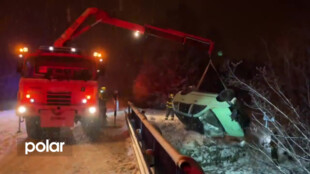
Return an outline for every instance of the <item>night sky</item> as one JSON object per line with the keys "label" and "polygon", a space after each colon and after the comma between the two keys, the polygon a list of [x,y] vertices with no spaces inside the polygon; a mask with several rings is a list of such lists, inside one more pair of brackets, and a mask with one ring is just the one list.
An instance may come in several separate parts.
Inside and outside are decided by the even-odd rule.
{"label": "night sky", "polygon": [[[0,46],[1,56],[0,73],[1,103],[5,100],[14,100],[18,82],[18,75],[15,71],[16,57],[13,52],[17,45],[26,44],[31,50],[35,50],[39,45],[51,45],[56,38],[88,7],[96,7],[108,12],[111,16],[140,24],[148,24],[164,28],[170,28],[212,39],[215,43],[216,50],[223,50],[225,59],[238,60],[242,59],[253,64],[261,64],[267,57],[264,50],[264,44],[275,45],[285,38],[292,40],[301,40],[298,38],[309,38],[310,25],[310,3],[305,0],[296,1],[292,0],[231,1],[191,0],[186,1],[180,0],[112,0],[70,0],[66,1],[46,0],[32,0],[26,1],[18,0],[14,1],[2,0],[0,4]],[[134,40],[131,32],[102,24],[98,24],[95,28],[73,41],[71,45],[91,51],[97,48],[106,50],[108,57],[105,82],[109,88],[118,89],[126,95],[132,91],[133,81],[147,58],[155,59],[163,54],[175,56],[168,48],[176,48],[165,41],[159,41],[146,38],[139,40]],[[296,31],[304,31],[295,39]],[[305,39],[305,44],[310,44],[309,40]],[[181,61],[180,54],[176,54]]]}

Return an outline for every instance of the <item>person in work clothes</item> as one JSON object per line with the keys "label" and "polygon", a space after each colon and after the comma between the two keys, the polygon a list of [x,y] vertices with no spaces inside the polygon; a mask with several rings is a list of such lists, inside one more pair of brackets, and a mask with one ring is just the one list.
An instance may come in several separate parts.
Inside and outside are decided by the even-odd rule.
{"label": "person in work clothes", "polygon": [[171,114],[171,120],[174,120],[174,116],[173,105],[172,107],[173,103],[172,103],[174,95],[172,94],[170,94],[168,99],[166,103],[166,116],[165,120],[168,120],[168,118]]}
{"label": "person in work clothes", "polygon": [[99,101],[100,117],[104,118],[103,119],[103,124],[106,124],[107,122],[107,118],[106,114],[107,108],[106,106],[107,100],[106,87],[101,87],[99,91]]}
{"label": "person in work clothes", "polygon": [[116,126],[116,120],[117,112],[119,109],[119,95],[118,90],[114,90],[113,94],[114,102],[114,126]]}

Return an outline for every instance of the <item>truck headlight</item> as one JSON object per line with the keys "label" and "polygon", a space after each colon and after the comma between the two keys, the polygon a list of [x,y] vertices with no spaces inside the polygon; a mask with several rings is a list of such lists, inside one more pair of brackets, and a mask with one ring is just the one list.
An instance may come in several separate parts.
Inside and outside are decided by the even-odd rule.
{"label": "truck headlight", "polygon": [[92,115],[93,114],[96,112],[96,107],[89,107],[89,111]]}
{"label": "truck headlight", "polygon": [[22,106],[19,106],[18,108],[18,112],[21,114],[25,113],[27,111],[26,107]]}

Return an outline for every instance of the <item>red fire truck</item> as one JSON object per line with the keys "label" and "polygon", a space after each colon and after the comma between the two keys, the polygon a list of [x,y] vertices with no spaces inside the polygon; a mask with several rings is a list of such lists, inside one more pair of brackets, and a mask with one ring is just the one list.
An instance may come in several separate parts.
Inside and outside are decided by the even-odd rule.
{"label": "red fire truck", "polygon": [[98,104],[97,93],[98,86],[97,79],[100,74],[100,69],[102,72],[102,67],[99,60],[91,57],[82,56],[76,48],[51,47],[40,47],[35,53],[29,54],[21,54],[22,60],[19,70],[21,74],[19,85],[18,98],[17,115],[25,118],[28,136],[34,138],[40,138],[42,133],[41,128],[50,127],[72,127],[75,121],[81,120],[87,132],[91,134],[99,130]]}
{"label": "red fire truck", "polygon": [[[96,8],[89,8],[54,42],[54,46],[42,47],[34,53],[30,54],[19,54],[20,60],[18,70],[21,74],[18,95],[17,116],[26,118],[26,128],[29,137],[36,138],[40,138],[42,133],[42,128],[51,127],[70,127],[74,125],[74,121],[81,121],[84,126],[87,133],[92,136],[96,136],[97,132],[100,128],[100,118],[98,112],[98,100],[97,96],[98,84],[97,79],[103,69],[100,65],[101,59],[95,59],[83,56],[79,52],[76,48],[64,47],[68,41],[87,31],[98,23],[104,23],[127,29],[133,31],[136,37],[142,34],[146,34],[179,42],[183,44],[191,44],[200,45],[207,48],[210,55],[213,48],[213,43],[211,40],[170,29],[164,29],[148,25],[143,26],[118,19],[109,17],[107,13]],[[82,27],[81,25],[90,16],[95,17],[95,23]],[[28,52],[22,49],[23,53]]]}

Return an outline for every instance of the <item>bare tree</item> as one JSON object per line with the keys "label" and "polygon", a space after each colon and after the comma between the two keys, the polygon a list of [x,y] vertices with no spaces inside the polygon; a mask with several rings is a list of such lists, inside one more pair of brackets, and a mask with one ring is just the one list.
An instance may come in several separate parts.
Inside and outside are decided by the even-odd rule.
{"label": "bare tree", "polygon": [[[309,120],[306,115],[309,113],[309,109],[301,108],[296,107],[292,101],[292,99],[296,100],[296,96],[290,96],[295,94],[293,93],[288,93],[285,89],[285,82],[281,81],[273,71],[264,67],[262,68],[257,68],[257,75],[252,81],[247,81],[238,77],[235,72],[240,63],[227,63],[228,74],[229,76],[227,80],[230,85],[237,87],[248,92],[251,98],[251,102],[244,103],[253,111],[251,116],[252,122],[251,128],[263,130],[271,138],[270,144],[272,148],[276,149],[277,153],[279,149],[284,153],[291,162],[296,164],[302,173],[310,173],[310,133]],[[275,165],[273,166],[283,173],[290,173],[290,169],[278,163],[261,144],[254,143],[249,146],[263,154]],[[297,92],[303,93],[297,96],[304,96],[299,100],[305,102],[305,105],[309,106],[309,82],[307,78],[305,86],[299,86]],[[306,69],[293,67],[291,70],[304,70]],[[307,76],[301,74],[301,78]],[[303,74],[307,74],[305,70]]]}

